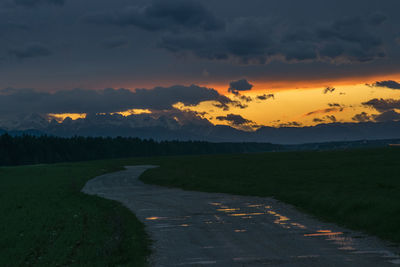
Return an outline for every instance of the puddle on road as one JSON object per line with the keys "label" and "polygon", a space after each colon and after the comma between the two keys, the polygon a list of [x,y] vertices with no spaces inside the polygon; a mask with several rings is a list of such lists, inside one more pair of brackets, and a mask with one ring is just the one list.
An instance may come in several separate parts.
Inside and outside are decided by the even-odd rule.
{"label": "puddle on road", "polygon": [[[274,217],[273,223],[276,224],[285,229],[289,229],[293,228],[303,231],[302,236],[309,238],[322,238],[336,245],[338,250],[349,251],[349,253],[366,254],[379,254],[381,257],[390,259],[387,262],[400,265],[400,256],[386,250],[378,251],[368,251],[357,248],[353,238],[346,235],[345,233],[337,231],[337,232],[327,229],[326,230],[322,229],[309,233],[303,233],[307,228],[306,226],[300,223],[292,221],[289,217],[280,214],[269,205],[249,203],[245,203],[245,207],[231,207],[219,202],[212,202],[208,204],[217,207],[216,211],[223,213],[230,217],[236,217],[242,219],[253,219],[253,216],[260,216],[265,215]],[[297,258],[315,258],[320,256],[318,255],[302,255]],[[242,229],[235,229],[234,232],[239,233],[244,233],[248,230]],[[221,217],[215,215],[219,222],[223,221]],[[239,261],[243,260],[243,258],[237,258],[233,260]],[[252,211],[248,209],[257,209]],[[205,222],[209,224],[213,222]]]}

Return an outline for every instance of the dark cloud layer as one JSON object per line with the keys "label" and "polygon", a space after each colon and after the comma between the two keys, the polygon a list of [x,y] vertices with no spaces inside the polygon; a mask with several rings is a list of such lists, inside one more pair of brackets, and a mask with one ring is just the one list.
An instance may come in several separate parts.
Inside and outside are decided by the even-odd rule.
{"label": "dark cloud layer", "polygon": [[33,7],[44,4],[48,4],[53,5],[60,6],[64,5],[65,1],[66,0],[13,0],[13,2],[17,5],[29,7]]}
{"label": "dark cloud layer", "polygon": [[107,12],[89,15],[85,17],[85,21],[98,24],[111,24],[124,27],[127,26],[135,26],[148,31],[157,31],[164,30],[173,31],[187,29],[193,30],[194,29],[208,31],[218,30],[224,27],[224,23],[213,14],[199,2],[185,1],[182,0],[166,1],[157,0],[145,6],[133,6],[114,12]]}
{"label": "dark cloud layer", "polygon": [[48,56],[52,54],[51,50],[46,46],[42,44],[38,43],[28,43],[21,47],[14,48],[9,50],[9,54],[18,58],[19,59],[24,59],[28,58],[41,57]]}
{"label": "dark cloud layer", "polygon": [[203,101],[214,101],[227,106],[234,102],[228,98],[219,94],[216,90],[194,85],[188,86],[157,87],[151,90],[145,89],[136,89],[134,92],[127,89],[106,89],[97,91],[80,89],[62,91],[58,91],[54,93],[40,92],[28,89],[18,90],[14,89],[0,90],[0,114],[31,113],[29,112],[46,113],[106,113],[122,111],[130,109],[139,109],[170,110],[175,103],[180,102],[186,105],[196,105]]}
{"label": "dark cloud layer", "polygon": [[317,27],[313,29],[292,27],[282,32],[282,27],[279,23],[264,19],[256,18],[243,18],[237,19],[227,26],[225,31],[221,31],[214,33],[195,34],[187,33],[165,35],[160,43],[160,46],[174,53],[190,53],[198,57],[213,60],[227,60],[236,61],[242,64],[265,64],[277,60],[291,63],[302,62],[325,62],[338,64],[345,63],[362,63],[385,57],[382,41],[363,19],[357,17],[338,20],[326,26]]}

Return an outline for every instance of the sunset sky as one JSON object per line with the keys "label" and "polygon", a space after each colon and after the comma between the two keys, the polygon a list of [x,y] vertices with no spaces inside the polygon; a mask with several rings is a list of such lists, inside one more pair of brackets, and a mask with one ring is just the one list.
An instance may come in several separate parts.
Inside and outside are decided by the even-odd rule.
{"label": "sunset sky", "polygon": [[149,114],[154,117],[164,113],[179,121],[189,113],[197,119],[206,119],[214,124],[221,124],[248,131],[255,130],[262,126],[285,127],[298,127],[329,123],[398,121],[400,117],[400,3],[396,0],[374,1],[370,0],[334,1],[306,0],[302,1],[288,0],[275,1],[255,0],[186,1],[182,0],[161,1],[117,0],[0,0],[0,7],[0,49],[0,127],[10,128],[16,115],[31,112],[43,115],[60,123],[67,117],[74,119],[85,118],[87,114]]}

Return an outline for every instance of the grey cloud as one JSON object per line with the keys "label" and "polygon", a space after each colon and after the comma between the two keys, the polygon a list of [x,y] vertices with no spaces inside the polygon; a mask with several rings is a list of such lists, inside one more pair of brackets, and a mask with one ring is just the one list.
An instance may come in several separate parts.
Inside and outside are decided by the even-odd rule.
{"label": "grey cloud", "polygon": [[400,120],[400,113],[397,112],[393,110],[389,110],[382,113],[378,115],[373,115],[374,120],[378,122],[396,121]]}
{"label": "grey cloud", "polygon": [[332,122],[336,122],[337,120],[337,118],[333,115],[328,115],[324,117]]}
{"label": "grey cloud", "polygon": [[127,46],[128,42],[126,39],[117,37],[119,38],[110,39],[103,42],[104,47],[108,49],[112,49],[119,48],[125,46]]}
{"label": "grey cloud", "polygon": [[323,91],[324,94],[331,93],[333,93],[336,89],[337,88],[331,87],[326,87]]}
{"label": "grey cloud", "polygon": [[260,95],[256,97],[258,100],[264,100],[271,99],[269,98],[275,99],[275,95],[273,94],[262,94],[264,95]]}
{"label": "grey cloud", "polygon": [[378,81],[373,84],[373,86],[378,87],[384,87],[392,89],[400,89],[400,83],[397,82],[392,80],[388,80],[386,81]]}
{"label": "grey cloud", "polygon": [[37,57],[41,57],[48,56],[52,54],[51,50],[46,46],[42,44],[38,43],[30,43],[18,48],[14,48],[9,50],[9,54],[14,56],[18,58],[19,59],[23,59]]}
{"label": "grey cloud", "polygon": [[378,99],[377,98],[361,103],[365,106],[368,106],[373,108],[377,110],[378,111],[383,112],[394,109],[400,109],[400,100],[390,99]]}
{"label": "grey cloud", "polygon": [[157,0],[145,6],[139,7],[130,7],[114,12],[106,12],[89,15],[84,18],[85,21],[98,24],[109,24],[119,26],[135,26],[150,31],[170,30],[174,31],[182,29],[194,29],[208,31],[212,31],[220,29],[224,27],[224,22],[219,19],[201,4],[198,2],[186,1],[182,0],[166,1]]}
{"label": "grey cloud", "polygon": [[246,124],[253,123],[252,121],[244,118],[240,115],[236,114],[229,114],[226,116],[220,116],[216,117],[216,119],[222,121],[226,121],[232,124],[233,125],[238,126]]}
{"label": "grey cloud", "polygon": [[382,40],[377,36],[364,20],[356,18],[338,20],[326,26],[308,30],[293,27],[283,30],[280,24],[269,20],[256,18],[239,18],[228,24],[225,30],[211,33],[207,32],[199,34],[183,33],[178,34],[172,33],[163,36],[159,46],[177,54],[189,54],[210,60],[227,60],[243,64],[266,64],[272,61],[277,60],[290,63],[318,61],[339,64],[368,62],[385,56]]}
{"label": "grey cloud", "polygon": [[323,122],[324,120],[319,118],[315,118],[314,117],[313,122],[318,122],[316,123],[320,122]]}
{"label": "grey cloud", "polygon": [[170,110],[175,103],[180,102],[186,105],[196,105],[203,101],[216,101],[224,105],[231,104],[233,101],[217,92],[217,90],[192,85],[188,86],[157,87],[151,90],[145,89],[136,89],[134,92],[127,89],[119,89],[89,90],[79,89],[63,91],[58,91],[54,93],[40,92],[29,89],[15,90],[9,90],[5,93],[0,93],[0,114],[8,114],[29,112],[46,113],[106,113],[122,111],[130,109],[139,109]]}
{"label": "grey cloud", "polygon": [[372,15],[371,15],[368,21],[369,23],[370,24],[374,26],[378,26],[385,22],[387,20],[387,16],[385,14],[381,13],[376,13]]}
{"label": "grey cloud", "polygon": [[253,87],[253,85],[249,83],[246,79],[243,79],[239,80],[230,82],[230,86],[228,90],[230,92],[236,95],[240,94],[241,91],[248,91],[252,89]]}
{"label": "grey cloud", "polygon": [[359,122],[365,122],[370,121],[371,117],[372,116],[369,116],[366,112],[362,112],[360,113],[355,115],[352,119],[353,120]]}
{"label": "grey cloud", "polygon": [[61,6],[65,4],[65,0],[14,0],[13,2],[17,5],[29,7],[33,7],[44,4],[48,4],[52,5]]}

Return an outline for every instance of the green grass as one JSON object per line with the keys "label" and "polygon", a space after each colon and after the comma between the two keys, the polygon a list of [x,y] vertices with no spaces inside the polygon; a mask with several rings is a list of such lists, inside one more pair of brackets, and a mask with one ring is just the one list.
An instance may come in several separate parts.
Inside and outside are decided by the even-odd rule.
{"label": "green grass", "polygon": [[184,188],[182,189],[258,196],[271,196],[295,206],[322,219],[340,224],[350,228],[367,232],[392,241],[400,242],[400,148],[385,148],[345,151],[317,152],[297,152],[210,156],[175,157],[161,162],[161,168],[146,171],[141,179],[147,183]]}
{"label": "green grass", "polygon": [[143,226],[129,210],[116,202],[84,194],[79,191],[89,179],[104,173],[120,170],[125,165],[156,164],[162,168],[148,170],[141,178],[148,183],[178,187],[191,190],[261,196],[271,196],[291,204],[322,219],[379,236],[385,239],[400,242],[400,149],[394,148],[325,152],[298,152],[228,155],[190,156],[97,161],[74,163],[0,168],[0,266],[145,266],[149,251],[149,241]]}
{"label": "green grass", "polygon": [[[129,161],[119,160],[99,161],[77,163],[0,168],[0,212],[1,216],[0,225],[0,266],[146,266],[146,258],[150,253],[149,242],[143,226],[129,210],[116,202],[84,194],[79,192],[87,180],[104,173],[118,170]],[[131,164],[140,162],[140,160],[129,160]]]}

